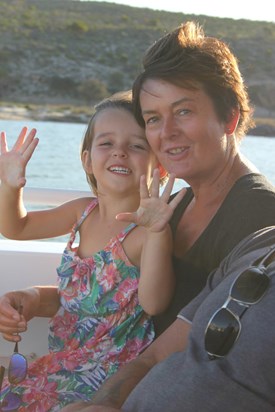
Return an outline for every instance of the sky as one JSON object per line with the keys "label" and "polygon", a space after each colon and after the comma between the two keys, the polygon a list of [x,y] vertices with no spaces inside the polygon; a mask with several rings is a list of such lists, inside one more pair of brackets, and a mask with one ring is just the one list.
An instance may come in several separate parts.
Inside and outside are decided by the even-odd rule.
{"label": "sky", "polygon": [[[136,7],[148,8],[158,10],[163,10],[173,12],[181,12],[185,14],[205,15],[224,18],[225,17],[236,19],[243,19],[275,22],[275,12],[273,6],[269,3],[272,3],[272,0],[211,0],[149,0],[107,0],[108,2],[121,4]],[[92,0],[95,1],[105,1],[103,0]]]}

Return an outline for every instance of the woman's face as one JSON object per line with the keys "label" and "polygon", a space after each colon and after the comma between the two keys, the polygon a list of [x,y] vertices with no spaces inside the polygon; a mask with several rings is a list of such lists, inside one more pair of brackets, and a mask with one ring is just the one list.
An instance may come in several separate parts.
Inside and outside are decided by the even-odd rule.
{"label": "woman's face", "polygon": [[227,137],[225,131],[226,125],[218,118],[211,100],[202,88],[194,90],[186,89],[158,79],[150,79],[145,81],[140,96],[140,104],[146,128],[146,135],[150,145],[161,163],[169,173],[174,172],[178,178],[186,180],[190,184],[196,181],[215,178],[232,159],[234,145],[229,141],[235,137],[231,136]]}

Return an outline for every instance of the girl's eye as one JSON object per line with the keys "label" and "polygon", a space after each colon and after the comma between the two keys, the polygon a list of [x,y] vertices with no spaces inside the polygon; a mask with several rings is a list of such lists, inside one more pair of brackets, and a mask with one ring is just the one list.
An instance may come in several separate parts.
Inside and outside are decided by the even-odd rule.
{"label": "girl's eye", "polygon": [[144,146],[137,144],[132,145],[133,148],[140,150],[146,150]]}
{"label": "girl's eye", "polygon": [[100,146],[108,146],[112,144],[109,142],[103,142],[98,145]]}

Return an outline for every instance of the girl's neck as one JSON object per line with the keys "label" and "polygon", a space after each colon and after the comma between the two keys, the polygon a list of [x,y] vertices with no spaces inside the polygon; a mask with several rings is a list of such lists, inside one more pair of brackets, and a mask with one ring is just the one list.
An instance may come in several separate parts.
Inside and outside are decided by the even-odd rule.
{"label": "girl's neck", "polygon": [[137,210],[139,206],[140,200],[139,192],[135,197],[132,193],[130,196],[111,196],[98,194],[98,207],[100,218],[112,221],[118,213],[127,212],[133,212]]}

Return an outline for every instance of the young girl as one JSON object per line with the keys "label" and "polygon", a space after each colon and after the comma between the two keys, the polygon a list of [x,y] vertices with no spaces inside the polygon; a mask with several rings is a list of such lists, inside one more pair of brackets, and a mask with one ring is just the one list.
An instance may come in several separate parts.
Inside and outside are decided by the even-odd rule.
{"label": "young girl", "polygon": [[[163,194],[159,198],[159,182],[167,176],[160,167],[148,144],[143,130],[136,122],[132,113],[132,99],[129,93],[115,95],[97,105],[84,137],[81,153],[82,162],[88,181],[96,196],[73,200],[50,210],[27,212],[22,201],[23,187],[26,183],[25,168],[37,145],[36,130],[23,129],[12,150],[8,152],[5,134],[1,133],[0,179],[0,232],[6,237],[19,240],[55,237],[71,232],[71,236],[63,254],[60,266],[57,268],[59,285],[57,295],[56,288],[35,288],[5,294],[6,302],[8,298],[10,330],[4,330],[11,340],[20,340],[13,335],[24,328],[24,322],[35,316],[50,316],[49,341],[49,353],[33,362],[29,367],[27,377],[17,386],[10,389],[7,385],[6,392],[11,390],[22,396],[19,411],[57,411],[67,404],[79,400],[89,400],[104,380],[112,374],[123,364],[134,358],[150,344],[155,336],[150,316],[165,310],[173,293],[174,280],[171,262],[172,243],[170,229],[161,223],[162,217],[170,216],[182,196],[181,194],[168,204],[174,178],[170,178]],[[126,224],[127,212],[136,212],[135,223]],[[16,319],[16,309],[23,305],[23,312],[20,318]],[[77,232],[79,236],[79,246],[73,246]],[[150,193],[148,189],[152,182]]]}

